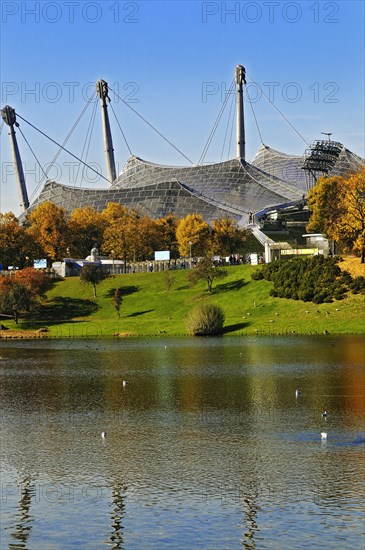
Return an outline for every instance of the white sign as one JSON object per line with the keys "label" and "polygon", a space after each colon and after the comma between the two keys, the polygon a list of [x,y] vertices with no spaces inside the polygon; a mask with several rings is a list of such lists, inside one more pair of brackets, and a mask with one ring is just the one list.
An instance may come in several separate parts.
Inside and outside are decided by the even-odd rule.
{"label": "white sign", "polygon": [[166,250],[168,251],[155,251],[154,256],[155,254],[155,261],[162,260],[170,260],[170,251]]}
{"label": "white sign", "polygon": [[255,253],[251,253],[250,257],[251,265],[258,265],[258,254]]}
{"label": "white sign", "polygon": [[34,268],[46,268],[47,266],[47,260],[45,259],[41,259],[39,260],[34,260]]}

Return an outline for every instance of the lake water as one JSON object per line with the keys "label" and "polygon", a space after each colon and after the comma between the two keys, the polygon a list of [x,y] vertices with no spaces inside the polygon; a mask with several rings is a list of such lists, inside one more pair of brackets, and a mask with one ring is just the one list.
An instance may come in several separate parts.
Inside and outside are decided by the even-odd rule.
{"label": "lake water", "polygon": [[[364,548],[365,440],[364,341],[362,337],[291,337],[283,338],[242,338],[0,341],[1,515],[1,549],[63,550],[68,549],[233,549]],[[295,397],[295,388],[301,388],[302,396]],[[321,438],[321,432],[327,432],[327,440]],[[320,415],[326,409],[327,419]]]}

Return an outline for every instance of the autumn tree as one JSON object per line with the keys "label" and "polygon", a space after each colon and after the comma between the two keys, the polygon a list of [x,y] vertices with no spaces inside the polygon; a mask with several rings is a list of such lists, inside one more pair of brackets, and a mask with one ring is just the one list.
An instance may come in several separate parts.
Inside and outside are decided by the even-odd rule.
{"label": "autumn tree", "polygon": [[27,223],[29,226],[27,230],[28,234],[40,245],[47,259],[49,265],[53,260],[60,260],[66,256],[69,241],[68,226],[65,210],[61,207],[57,206],[51,202],[44,202],[35,208],[28,216]]}
{"label": "autumn tree", "polygon": [[197,264],[194,269],[191,270],[188,275],[189,280],[194,284],[203,278],[207,283],[208,292],[211,293],[213,281],[218,278],[223,278],[227,276],[227,272],[225,269],[215,266],[213,262],[210,258],[204,257]]}
{"label": "autumn tree", "polygon": [[322,233],[331,240],[336,230],[337,221],[344,213],[344,207],[343,203],[344,197],[344,179],[339,176],[328,177],[327,175],[319,178],[315,186],[309,192],[307,198],[308,207],[311,211],[311,216],[308,224],[306,230],[312,233]]}
{"label": "autumn tree", "polygon": [[105,223],[105,227],[103,237],[102,250],[113,257],[122,259],[124,262],[124,269],[126,270],[127,262],[135,259],[137,242],[139,235],[137,234],[136,227],[139,216],[135,211],[129,209],[118,203],[109,202],[107,206],[102,213],[102,217]]}
{"label": "autumn tree", "polygon": [[156,223],[156,221],[146,216],[141,217],[137,216],[134,219],[134,254],[137,261],[141,261],[152,258],[155,250],[160,249],[159,242],[159,235]]}
{"label": "autumn tree", "polygon": [[20,269],[33,262],[35,258],[39,258],[40,250],[29,235],[12,212],[0,214],[0,262],[5,270],[11,265]]}
{"label": "autumn tree", "polygon": [[12,277],[14,281],[19,283],[26,287],[30,292],[34,298],[44,298],[46,292],[50,289],[52,285],[52,281],[44,272],[34,268],[30,267],[20,270],[16,271]]}
{"label": "autumn tree", "polygon": [[230,218],[221,218],[213,221],[211,239],[211,250],[212,254],[228,255],[239,252],[247,238],[247,231],[239,228],[234,220]]}
{"label": "autumn tree", "polygon": [[52,280],[43,272],[30,267],[24,269],[15,271],[11,277],[0,277],[0,312],[12,316],[16,323],[18,323],[18,319],[21,314],[35,309],[40,299],[44,298],[46,293],[52,287]]}
{"label": "autumn tree", "polygon": [[81,268],[80,275],[80,282],[87,284],[92,284],[94,293],[94,298],[97,298],[96,288],[99,283],[109,276],[108,274],[102,270],[102,268],[98,265],[86,264]]}
{"label": "autumn tree", "polygon": [[209,225],[204,221],[202,216],[198,214],[188,214],[187,216],[179,221],[176,231],[176,237],[178,244],[179,251],[182,256],[189,256],[191,249],[194,256],[205,256],[209,242],[210,232]]}
{"label": "autumn tree", "polygon": [[344,178],[338,176],[330,177],[325,176],[319,179],[316,185],[308,194],[308,206],[312,212],[310,220],[307,226],[307,232],[320,232],[330,239],[344,244],[349,249],[359,253],[361,259],[361,263],[365,263],[365,167],[357,173]]}
{"label": "autumn tree", "polygon": [[122,292],[120,288],[116,288],[113,297],[113,304],[115,309],[116,309],[118,316],[119,319],[120,317],[120,310],[123,299],[122,296]]}
{"label": "autumn tree", "polygon": [[176,238],[177,218],[172,214],[168,214],[167,216],[160,218],[156,222],[156,226],[158,234],[158,241],[160,250],[170,250],[170,259],[175,259],[179,257],[179,253],[178,244]]}
{"label": "autumn tree", "polygon": [[103,233],[105,222],[101,214],[89,205],[81,208],[76,208],[72,213],[69,221],[70,243],[70,256],[79,258],[83,258],[89,255],[91,249],[98,243],[102,242]]}

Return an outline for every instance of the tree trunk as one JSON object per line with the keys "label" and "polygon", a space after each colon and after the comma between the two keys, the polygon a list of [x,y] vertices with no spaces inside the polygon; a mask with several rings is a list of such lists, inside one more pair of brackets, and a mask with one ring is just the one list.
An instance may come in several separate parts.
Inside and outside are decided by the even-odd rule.
{"label": "tree trunk", "polygon": [[365,263],[365,247],[363,246],[361,250],[361,262],[362,264]]}
{"label": "tree trunk", "polygon": [[96,285],[94,282],[93,286],[94,290],[94,298],[98,297],[97,296],[96,291]]}

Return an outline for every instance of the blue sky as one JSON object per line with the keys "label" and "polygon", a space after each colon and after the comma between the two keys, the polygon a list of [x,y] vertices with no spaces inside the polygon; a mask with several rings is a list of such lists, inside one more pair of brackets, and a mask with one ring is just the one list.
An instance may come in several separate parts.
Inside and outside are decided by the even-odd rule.
{"label": "blue sky", "polygon": [[[198,161],[233,77],[235,64],[245,65],[255,113],[264,144],[291,154],[302,155],[308,142],[321,138],[321,132],[332,132],[332,138],[364,157],[364,3],[360,1],[241,1],[177,2],[99,0],[21,1],[1,1],[1,107],[8,103],[23,117],[59,142],[63,141],[91,95],[96,81],[102,77],[122,97],[194,162]],[[153,162],[183,165],[188,162],[153,132],[111,93],[113,106],[133,154]],[[5,126],[1,136],[1,162],[0,211],[20,213],[16,181],[12,174],[11,155]],[[220,125],[204,160],[213,163],[235,155],[234,140],[230,140],[231,130],[228,102]],[[39,193],[40,170],[22,137],[17,130],[29,196]],[[58,150],[19,118],[21,129],[42,164],[49,163]],[[88,160],[98,164],[106,176],[99,109],[97,110],[88,152]],[[247,160],[251,160],[261,143],[250,105],[245,103]],[[65,184],[72,184],[75,173],[74,160],[63,153],[49,176]],[[91,104],[67,145],[74,154],[81,155],[92,114]],[[117,124],[110,112],[116,159],[120,170],[129,154]],[[105,181],[89,172],[85,187],[105,187]],[[266,99],[267,95],[303,137],[303,141]]]}

